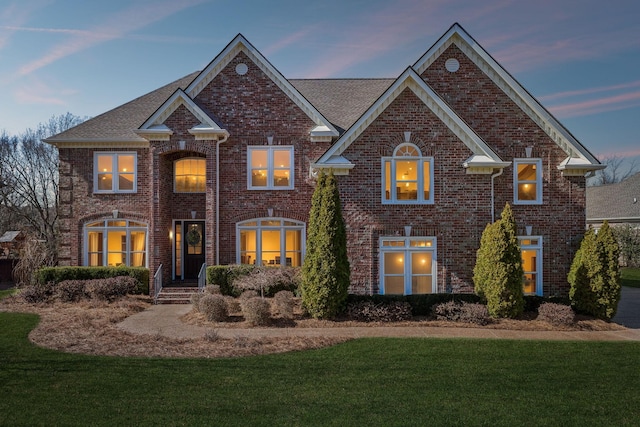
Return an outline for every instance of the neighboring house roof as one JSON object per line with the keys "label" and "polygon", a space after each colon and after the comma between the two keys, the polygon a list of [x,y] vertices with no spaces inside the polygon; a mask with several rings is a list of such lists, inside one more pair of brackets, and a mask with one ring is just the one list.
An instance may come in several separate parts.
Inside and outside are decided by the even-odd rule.
{"label": "neighboring house roof", "polygon": [[517,105],[569,156],[556,167],[566,175],[583,175],[590,171],[602,169],[605,167],[562,125],[522,86],[469,35],[457,22],[412,66],[420,76],[448,47],[454,44],[469,58]]}
{"label": "neighboring house roof", "polygon": [[10,243],[19,240],[18,237],[23,237],[21,236],[22,232],[20,231],[7,231],[1,236],[0,237],[0,243]]}
{"label": "neighboring house roof", "polygon": [[586,192],[586,215],[588,223],[599,223],[607,220],[611,223],[625,223],[636,222],[640,223],[640,172],[623,181],[618,183],[592,187],[587,187]]}

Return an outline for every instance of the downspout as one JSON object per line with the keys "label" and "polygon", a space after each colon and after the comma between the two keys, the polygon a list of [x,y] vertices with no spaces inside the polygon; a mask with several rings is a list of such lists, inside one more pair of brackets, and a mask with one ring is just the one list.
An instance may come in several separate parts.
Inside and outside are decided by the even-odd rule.
{"label": "downspout", "polygon": [[215,222],[215,230],[216,236],[215,243],[216,265],[219,265],[219,251],[220,243],[219,234],[220,224],[219,215],[220,207],[219,209],[220,193],[220,185],[219,181],[220,177],[219,168],[220,160],[220,144],[228,140],[228,134],[225,134],[223,138],[217,141],[216,150],[216,184],[215,207],[216,205],[215,214],[216,217]]}
{"label": "downspout", "polygon": [[494,190],[494,179],[502,174],[504,170],[503,168],[500,168],[499,171],[494,174],[491,175],[491,219],[492,223],[495,222],[495,206],[494,197],[495,199]]}

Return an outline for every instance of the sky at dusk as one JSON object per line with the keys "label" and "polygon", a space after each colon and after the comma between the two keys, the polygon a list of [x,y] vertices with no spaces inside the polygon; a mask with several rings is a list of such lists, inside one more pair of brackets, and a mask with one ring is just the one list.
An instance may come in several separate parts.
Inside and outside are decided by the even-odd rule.
{"label": "sky at dusk", "polygon": [[240,32],[287,78],[397,77],[418,59],[453,23],[457,22],[561,122],[584,145],[598,157],[613,156],[640,159],[640,5],[637,0],[392,0],[261,1],[225,0],[94,0],[0,0],[0,130],[16,135],[66,111],[81,117],[98,115],[197,70],[201,70]]}

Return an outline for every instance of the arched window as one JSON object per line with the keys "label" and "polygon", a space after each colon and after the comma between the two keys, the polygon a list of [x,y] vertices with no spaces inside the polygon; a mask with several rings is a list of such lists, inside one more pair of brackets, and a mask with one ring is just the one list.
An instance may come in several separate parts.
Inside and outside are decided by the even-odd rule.
{"label": "arched window", "polygon": [[174,192],[179,193],[204,193],[206,190],[206,159],[193,157],[179,159],[174,162]]}
{"label": "arched window", "polygon": [[382,204],[428,204],[433,203],[433,157],[423,157],[418,147],[410,143],[403,143],[396,148],[392,157],[382,157],[382,164]]}
{"label": "arched window", "polygon": [[282,218],[260,218],[237,223],[237,251],[238,263],[244,264],[273,265],[301,266],[304,255],[305,226],[303,222]]}
{"label": "arched window", "polygon": [[136,221],[117,219],[115,220],[103,220],[87,224],[84,228],[85,246],[85,260],[84,265],[91,266],[118,266],[123,265],[137,267],[147,267],[147,225]]}

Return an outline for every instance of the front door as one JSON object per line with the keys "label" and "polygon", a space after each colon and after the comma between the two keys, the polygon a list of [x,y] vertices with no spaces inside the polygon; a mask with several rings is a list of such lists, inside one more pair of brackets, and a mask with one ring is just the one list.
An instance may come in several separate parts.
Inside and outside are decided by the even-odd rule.
{"label": "front door", "polygon": [[177,281],[181,279],[188,280],[197,279],[200,270],[205,260],[205,224],[201,221],[180,221],[175,224],[176,247],[175,248],[175,265],[174,276]]}

